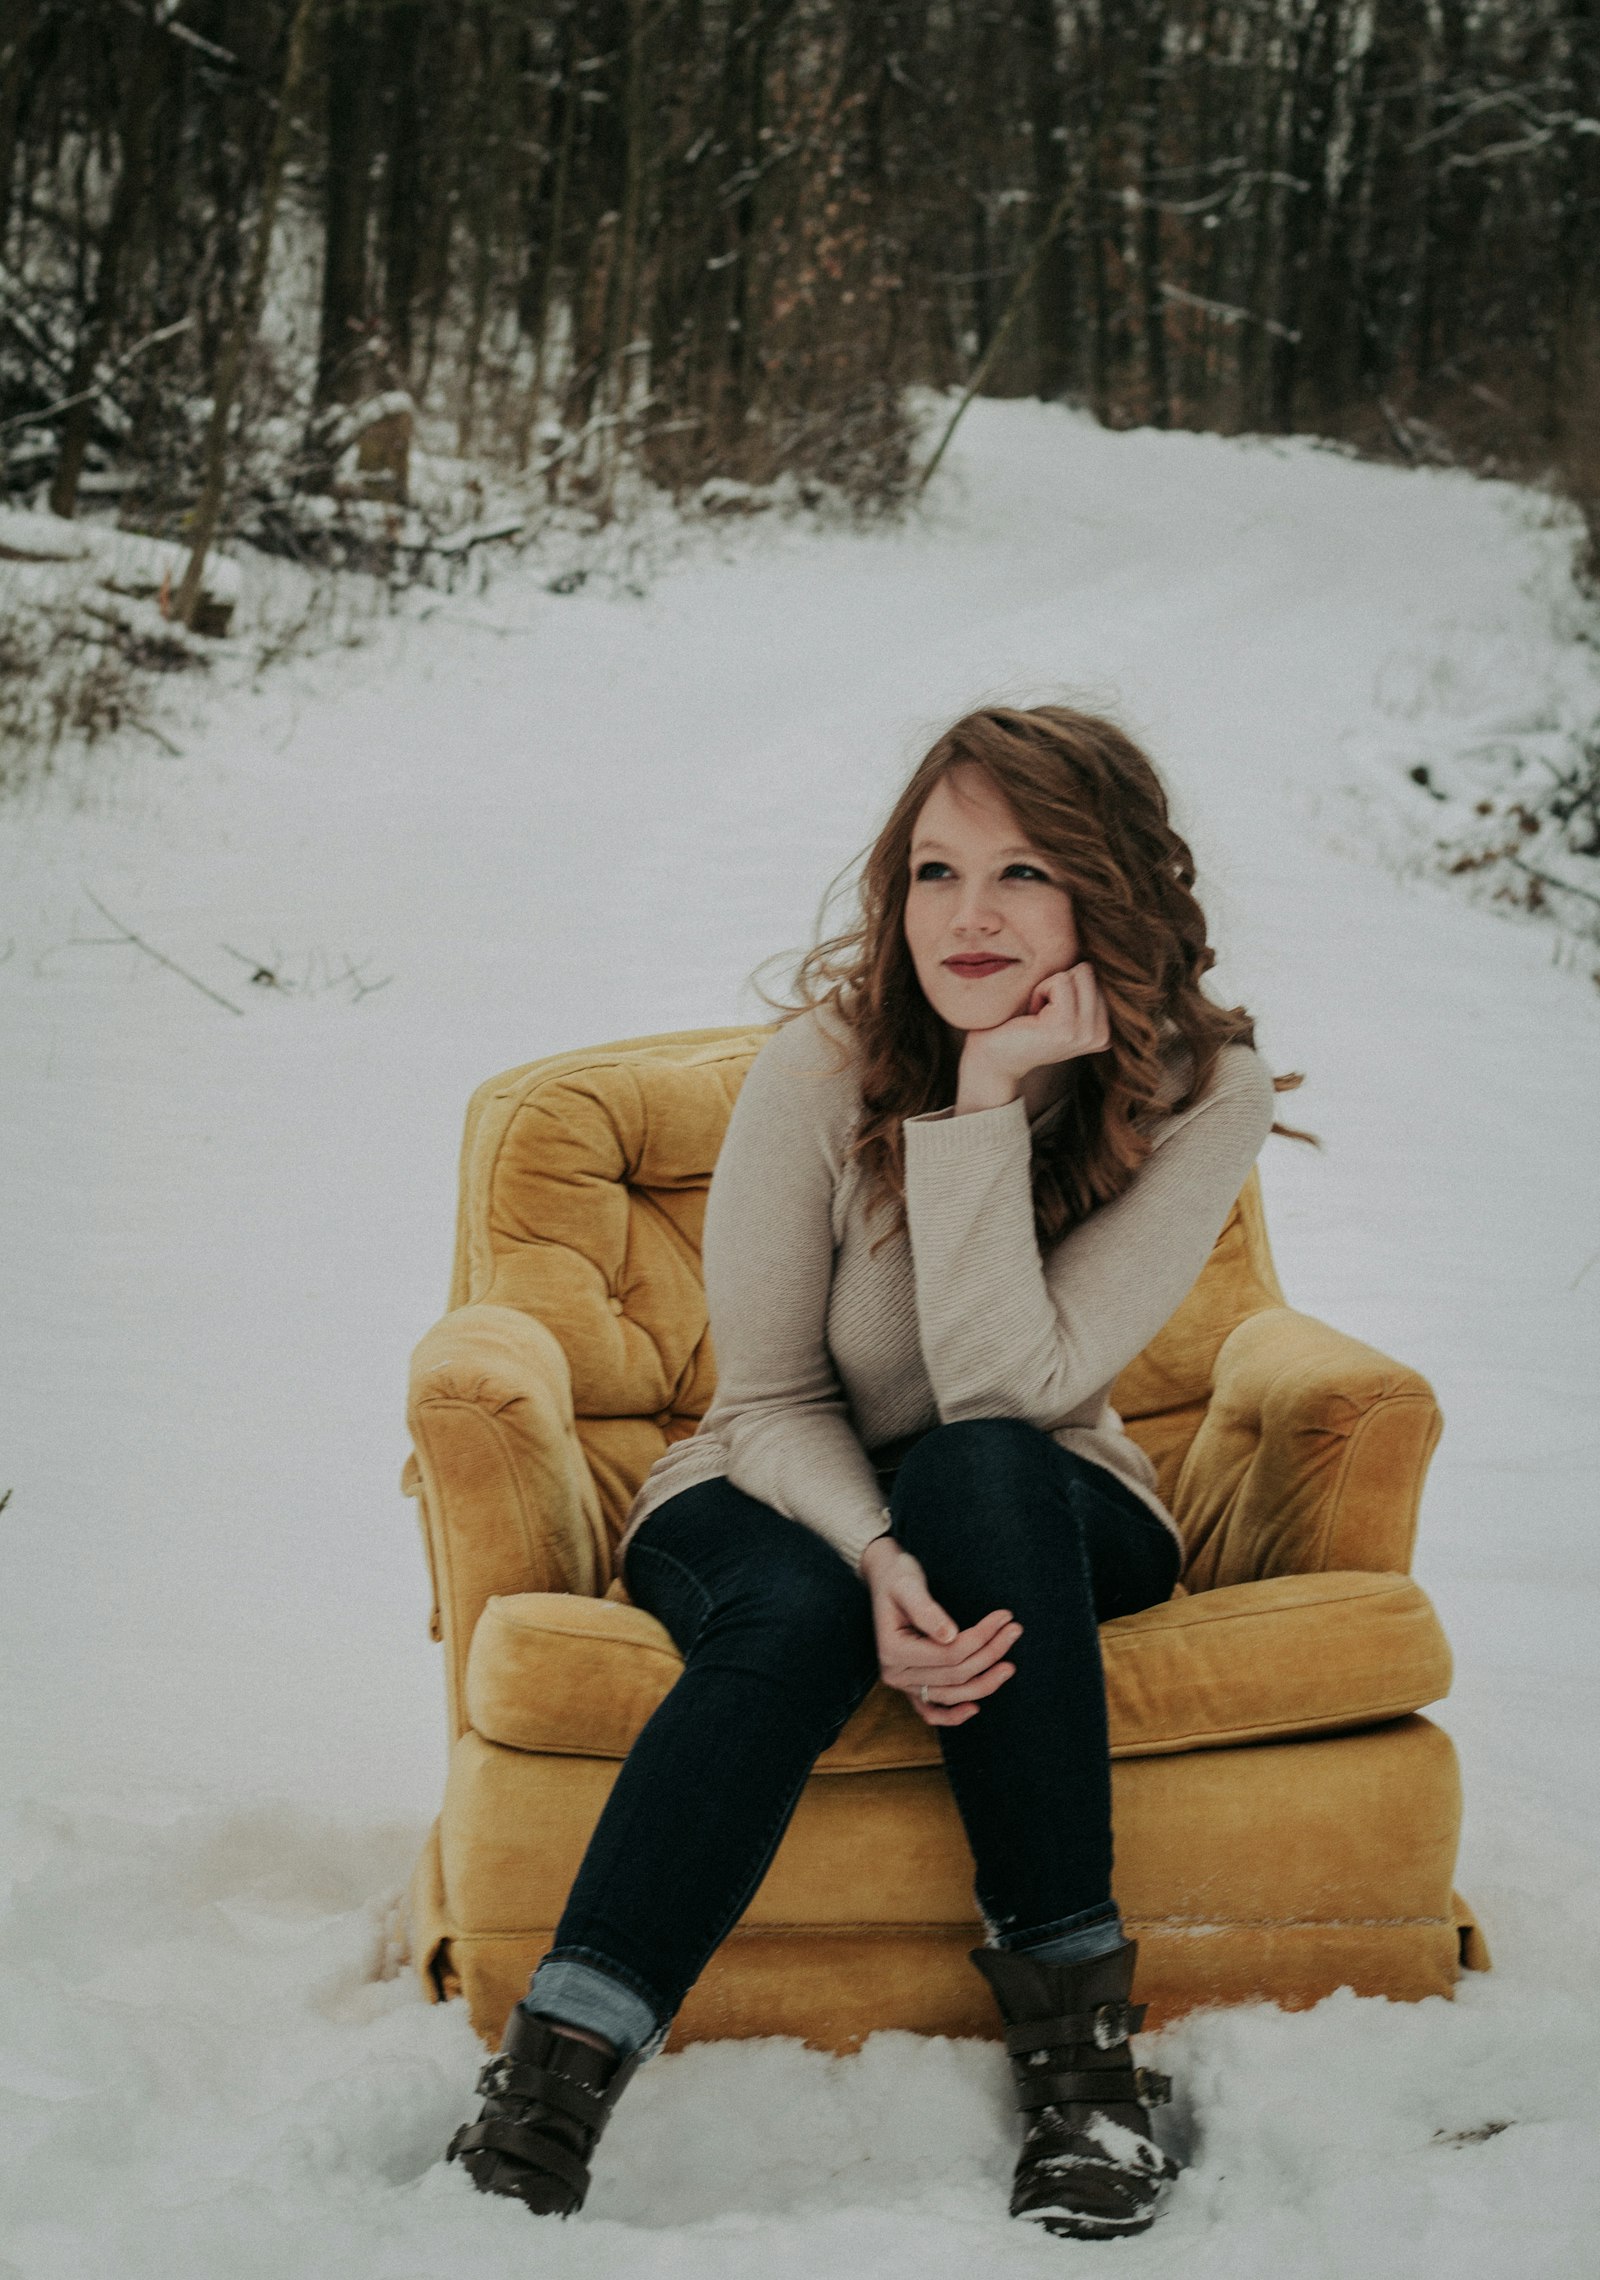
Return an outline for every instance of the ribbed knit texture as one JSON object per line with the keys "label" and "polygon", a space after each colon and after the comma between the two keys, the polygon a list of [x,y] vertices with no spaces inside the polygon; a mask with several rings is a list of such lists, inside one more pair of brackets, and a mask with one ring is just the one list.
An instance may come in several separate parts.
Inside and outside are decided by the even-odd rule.
{"label": "ribbed knit texture", "polygon": [[[1110,1384],[1170,1318],[1198,1276],[1273,1120],[1271,1076],[1252,1047],[1224,1047],[1204,1097],[1181,1115],[1157,1114],[1148,1127],[1154,1150],[1128,1188],[1041,1256],[1033,1225],[1029,1155],[1049,1112],[1030,1125],[1023,1102],[957,1117],[950,1109],[906,1122],[906,1227],[883,1239],[885,1212],[869,1214],[862,1175],[846,1154],[862,1108],[850,1037],[826,1014],[807,1013],[782,1026],[758,1054],[734,1108],[707,1200],[703,1264],[719,1386],[696,1435],[673,1445],[650,1471],[630,1511],[624,1542],[648,1513],[684,1488],[717,1476],[822,1535],[853,1567],[887,1522],[870,1453],[937,1423],[989,1417],[1022,1418],[1121,1478],[1171,1527],[1150,1463],[1107,1403]],[[1166,1098],[1182,1091],[1181,1046],[1175,1046]]]}

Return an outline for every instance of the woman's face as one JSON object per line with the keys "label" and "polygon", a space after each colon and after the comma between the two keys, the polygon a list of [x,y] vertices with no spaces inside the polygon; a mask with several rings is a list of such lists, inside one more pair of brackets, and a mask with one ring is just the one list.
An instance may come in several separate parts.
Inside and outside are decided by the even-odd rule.
{"label": "woman's face", "polygon": [[904,923],[906,940],[921,987],[935,1013],[958,1032],[993,1028],[1025,1010],[1039,981],[1074,964],[1081,955],[1070,895],[1051,860],[1030,844],[1009,802],[982,770],[968,764],[947,772],[926,799],[913,828]]}

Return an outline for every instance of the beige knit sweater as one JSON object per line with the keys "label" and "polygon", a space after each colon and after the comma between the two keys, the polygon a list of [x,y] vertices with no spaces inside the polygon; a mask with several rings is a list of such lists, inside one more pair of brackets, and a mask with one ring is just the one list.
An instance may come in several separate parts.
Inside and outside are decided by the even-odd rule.
{"label": "beige knit sweater", "polygon": [[[885,1217],[868,1214],[864,1178],[847,1151],[862,1105],[848,1036],[830,1015],[809,1012],[781,1026],[759,1052],[735,1105],[708,1196],[703,1259],[719,1386],[696,1434],[671,1446],[647,1476],[630,1510],[624,1543],[647,1514],[687,1487],[718,1477],[821,1534],[853,1567],[885,1526],[884,1497],[870,1454],[936,1423],[995,1417],[1025,1419],[1123,1480],[1171,1527],[1150,1463],[1108,1404],[1107,1388],[1172,1315],[1200,1272],[1274,1117],[1272,1079],[1252,1047],[1224,1047],[1204,1097],[1180,1115],[1157,1113],[1147,1127],[1154,1149],[1127,1189],[1041,1256],[1033,1224],[1029,1150],[1050,1112],[1030,1124],[1023,1102],[955,1117],[949,1109],[905,1123],[906,1227],[873,1250]],[[1182,1092],[1182,1046],[1175,1041],[1166,1099]]]}

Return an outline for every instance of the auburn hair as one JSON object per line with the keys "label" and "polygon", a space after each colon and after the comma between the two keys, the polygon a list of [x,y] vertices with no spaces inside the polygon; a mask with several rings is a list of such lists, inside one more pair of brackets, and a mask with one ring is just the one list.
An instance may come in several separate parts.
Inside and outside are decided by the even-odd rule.
{"label": "auburn hair", "polygon": [[[1243,1007],[1222,1008],[1203,994],[1200,982],[1216,960],[1198,900],[1191,849],[1171,823],[1166,792],[1151,760],[1113,721],[1061,705],[1027,708],[987,707],[965,715],[940,736],[913,772],[861,865],[859,917],[847,931],[818,943],[800,960],[789,1014],[826,1007],[852,1036],[859,1060],[863,1114],[852,1144],[873,1198],[904,1218],[903,1119],[950,1105],[955,1096],[960,1043],[933,1011],[917,978],[904,930],[913,826],[933,788],[956,768],[981,768],[1069,891],[1082,955],[1092,964],[1110,1016],[1108,1048],[1071,1061],[1064,1099],[1036,1139],[1032,1162],[1034,1216],[1043,1248],[1126,1188],[1153,1146],[1140,1120],[1185,1109],[1204,1093],[1223,1045],[1254,1042],[1254,1023]],[[1185,1048],[1179,1092],[1172,1094],[1173,1041]],[[1278,1091],[1299,1085],[1299,1074],[1275,1078]],[[1296,1139],[1314,1137],[1275,1123]]]}

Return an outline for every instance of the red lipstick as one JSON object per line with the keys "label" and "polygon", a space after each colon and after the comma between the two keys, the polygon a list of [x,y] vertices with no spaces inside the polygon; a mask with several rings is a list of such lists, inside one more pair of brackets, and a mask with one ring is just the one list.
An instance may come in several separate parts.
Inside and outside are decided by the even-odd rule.
{"label": "red lipstick", "polygon": [[943,962],[947,970],[963,978],[985,978],[1019,962],[1015,959],[991,954],[968,954],[948,958]]}

